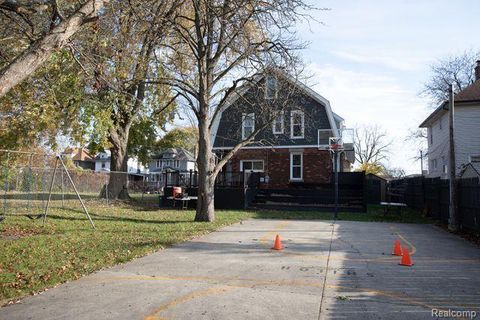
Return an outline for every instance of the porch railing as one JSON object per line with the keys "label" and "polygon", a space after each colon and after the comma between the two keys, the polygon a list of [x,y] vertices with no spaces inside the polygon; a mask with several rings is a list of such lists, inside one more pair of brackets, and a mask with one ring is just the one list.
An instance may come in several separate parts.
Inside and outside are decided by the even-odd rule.
{"label": "porch railing", "polygon": [[[215,183],[215,187],[220,188],[241,188],[250,187],[248,188],[258,187],[264,174],[259,172],[237,172],[223,171],[218,174]],[[198,187],[198,172],[191,170],[189,171],[182,171],[164,172],[163,175],[164,187],[180,186],[192,188]]]}

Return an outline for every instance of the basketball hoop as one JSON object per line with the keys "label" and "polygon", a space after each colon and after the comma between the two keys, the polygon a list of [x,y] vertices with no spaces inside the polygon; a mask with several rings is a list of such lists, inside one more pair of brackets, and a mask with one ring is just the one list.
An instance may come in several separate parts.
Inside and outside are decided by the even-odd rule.
{"label": "basketball hoop", "polygon": [[331,152],[336,153],[344,151],[344,146],[340,138],[332,137],[329,140],[329,149]]}
{"label": "basketball hoop", "polygon": [[330,144],[329,147],[330,151],[335,152],[339,152],[344,150],[343,145],[339,144]]}

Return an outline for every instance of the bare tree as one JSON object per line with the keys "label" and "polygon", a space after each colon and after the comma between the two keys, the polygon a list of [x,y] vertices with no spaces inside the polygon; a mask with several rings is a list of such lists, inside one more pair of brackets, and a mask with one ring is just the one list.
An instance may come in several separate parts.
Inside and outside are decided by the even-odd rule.
{"label": "bare tree", "polygon": [[421,160],[422,157],[426,157],[428,153],[427,133],[427,129],[425,128],[418,128],[416,129],[410,129],[404,141],[408,143],[412,147],[413,147],[420,152],[412,159],[416,161]]}
{"label": "bare tree", "polygon": [[389,148],[393,142],[387,139],[387,134],[385,130],[382,130],[380,126],[377,125],[373,126],[365,126],[356,128],[354,137],[355,158],[359,165],[372,164],[380,165],[383,161],[387,159],[389,152]]}
{"label": "bare tree", "polygon": [[466,51],[458,56],[451,56],[446,58],[440,59],[435,63],[431,65],[431,77],[424,85],[424,89],[419,93],[430,98],[431,98],[433,103],[437,104],[449,99],[449,87],[453,82],[454,85],[455,94],[474,82],[475,78],[474,69],[476,61],[480,59],[480,52],[470,51]]}
{"label": "bare tree", "polygon": [[405,170],[401,168],[395,167],[391,167],[393,168],[384,168],[383,173],[384,176],[391,179],[400,179],[405,177],[406,175]]}
{"label": "bare tree", "polygon": [[172,76],[169,82],[179,96],[178,102],[186,106],[194,114],[199,130],[198,156],[197,163],[199,172],[197,213],[195,217],[195,221],[214,221],[214,185],[216,177],[222,168],[237,151],[253,141],[257,133],[272,123],[266,119],[275,115],[270,108],[270,113],[248,137],[239,143],[218,162],[214,160],[211,137],[212,127],[228,103],[239,96],[244,84],[255,82],[268,64],[273,71],[277,67],[289,67],[294,70],[299,61],[293,53],[304,46],[295,41],[293,25],[309,7],[303,0],[186,0],[182,8],[182,13],[175,20],[175,32],[171,35],[175,39],[166,50],[167,54],[167,65]]}
{"label": "bare tree", "polygon": [[[71,6],[67,6],[66,11],[61,10],[56,1],[29,1],[24,4],[11,0],[0,1],[1,26],[3,30],[1,42],[13,43],[14,48],[10,48],[9,53],[14,57],[11,61],[9,55],[3,52],[0,56],[2,60],[0,64],[0,97],[4,96],[10,89],[28,77],[56,51],[66,45],[71,37],[85,24],[94,20],[108,0],[90,0],[85,2],[72,11],[68,10]],[[71,11],[69,15],[64,14]]]}

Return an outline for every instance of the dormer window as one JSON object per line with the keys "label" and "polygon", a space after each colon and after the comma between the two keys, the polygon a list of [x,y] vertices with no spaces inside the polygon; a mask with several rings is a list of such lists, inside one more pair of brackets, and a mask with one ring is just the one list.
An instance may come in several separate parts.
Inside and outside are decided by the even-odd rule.
{"label": "dormer window", "polygon": [[284,113],[282,110],[274,120],[273,125],[273,134],[283,134],[284,132]]}
{"label": "dormer window", "polygon": [[265,99],[276,99],[277,97],[278,86],[276,77],[271,75],[270,75],[266,77],[265,84]]}
{"label": "dormer window", "polygon": [[243,140],[248,139],[251,134],[255,131],[255,114],[253,113],[243,113],[242,116],[242,138]]}
{"label": "dormer window", "polygon": [[290,123],[291,127],[291,138],[293,139],[297,139],[304,138],[304,114],[303,112],[298,110],[293,110],[295,111],[291,111]]}

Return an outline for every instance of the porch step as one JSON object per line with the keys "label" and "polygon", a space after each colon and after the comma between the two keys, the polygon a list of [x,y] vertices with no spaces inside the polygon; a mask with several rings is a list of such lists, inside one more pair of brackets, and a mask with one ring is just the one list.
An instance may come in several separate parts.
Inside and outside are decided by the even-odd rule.
{"label": "porch step", "polygon": [[[334,194],[332,189],[323,188],[325,189],[260,189],[250,205],[255,208],[286,210],[318,210],[331,211],[334,207]],[[344,211],[352,210],[355,211],[360,211],[364,210],[363,197],[363,190],[345,188],[339,192],[339,207]]]}

